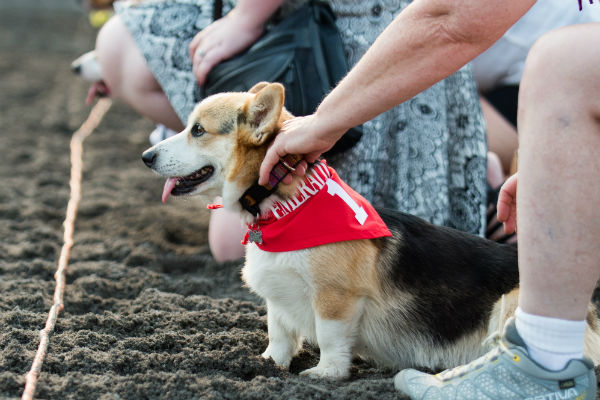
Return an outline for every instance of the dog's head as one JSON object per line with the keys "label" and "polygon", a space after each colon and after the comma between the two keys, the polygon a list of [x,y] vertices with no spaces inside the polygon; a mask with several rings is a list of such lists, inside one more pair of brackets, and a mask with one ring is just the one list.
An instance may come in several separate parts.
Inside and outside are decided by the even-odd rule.
{"label": "dog's head", "polygon": [[71,63],[71,70],[76,74],[83,78],[86,81],[92,83],[101,81],[103,79],[101,69],[101,67],[97,58],[96,51],[92,50],[82,55],[76,59]]}
{"label": "dog's head", "polygon": [[245,93],[224,93],[211,96],[199,103],[189,117],[186,128],[180,133],[145,151],[142,156],[143,161],[157,173],[168,178],[163,193],[163,202],[168,196],[195,195],[209,196],[208,202],[218,195],[222,195],[225,206],[234,207],[242,193],[258,179],[259,169],[267,148],[279,130],[283,121],[292,117],[284,108],[284,88],[281,84],[261,82]]}

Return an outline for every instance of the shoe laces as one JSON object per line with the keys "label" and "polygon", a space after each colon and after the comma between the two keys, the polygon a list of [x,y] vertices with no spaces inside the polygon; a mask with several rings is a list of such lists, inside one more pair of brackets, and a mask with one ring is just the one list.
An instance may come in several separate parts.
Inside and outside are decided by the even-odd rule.
{"label": "shoe laces", "polygon": [[465,376],[469,372],[483,368],[487,363],[495,361],[502,353],[507,348],[502,341],[500,336],[495,333],[491,337],[487,338],[484,343],[489,346],[494,346],[492,349],[482,356],[470,362],[470,363],[440,372],[436,376],[443,381]]}
{"label": "shoe laces", "polygon": [[[509,349],[504,340],[502,340],[502,317],[499,318],[499,326],[497,330],[489,335],[484,341],[482,346],[492,350],[482,356],[474,360],[467,364],[450,369],[445,370],[435,375],[442,380],[448,380],[463,376],[470,372],[483,368],[488,363],[493,362],[499,358],[503,353],[507,353],[512,357],[514,361],[519,361],[520,357],[511,350]],[[503,316],[504,314],[504,294],[501,299],[501,305],[500,316]]]}

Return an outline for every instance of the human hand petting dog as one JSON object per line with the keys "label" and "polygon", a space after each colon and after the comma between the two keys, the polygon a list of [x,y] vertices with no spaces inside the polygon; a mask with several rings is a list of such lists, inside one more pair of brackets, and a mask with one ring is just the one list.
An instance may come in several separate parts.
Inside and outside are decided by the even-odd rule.
{"label": "human hand petting dog", "polygon": [[517,230],[517,221],[516,196],[518,180],[518,172],[517,172],[506,180],[502,186],[499,194],[497,208],[497,219],[504,224],[505,234],[511,234]]}
{"label": "human hand petting dog", "polygon": [[213,23],[201,31],[194,37],[189,46],[189,53],[193,66],[193,72],[199,85],[203,85],[211,69],[221,61],[228,59],[249,47],[260,37],[264,30],[264,25],[267,20],[283,2],[283,0],[241,0],[227,15]]}
{"label": "human hand petting dog", "polygon": [[[311,163],[317,160],[320,155],[333,147],[336,142],[346,132],[329,129],[321,122],[320,117],[316,114],[306,116],[293,118],[284,122],[280,131],[269,148],[261,165],[260,171],[259,184],[264,185],[268,183],[269,179],[269,174],[274,167],[278,162],[280,158],[288,154],[296,154],[303,155],[305,160],[296,167],[295,174],[299,176],[304,176],[307,168],[307,163]],[[291,183],[292,175],[287,175],[283,181],[286,184]]]}

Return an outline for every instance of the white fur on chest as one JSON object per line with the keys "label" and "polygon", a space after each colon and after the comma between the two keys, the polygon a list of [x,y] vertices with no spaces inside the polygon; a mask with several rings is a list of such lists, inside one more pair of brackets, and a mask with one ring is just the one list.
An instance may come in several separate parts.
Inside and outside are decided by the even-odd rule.
{"label": "white fur on chest", "polygon": [[269,314],[281,321],[285,328],[297,335],[313,342],[316,340],[315,331],[315,317],[312,304],[314,292],[313,278],[311,274],[307,250],[301,250],[285,252],[268,252],[259,249],[254,243],[246,245],[246,260],[242,273],[243,279],[253,292],[266,300]]}

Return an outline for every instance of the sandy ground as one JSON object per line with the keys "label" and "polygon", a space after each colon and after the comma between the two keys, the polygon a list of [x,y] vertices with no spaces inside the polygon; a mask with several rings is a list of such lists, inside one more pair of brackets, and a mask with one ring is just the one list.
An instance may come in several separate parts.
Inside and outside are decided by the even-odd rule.
{"label": "sandy ground", "polygon": [[[144,166],[139,155],[148,147],[147,136],[153,126],[122,105],[115,104],[94,134],[84,144],[84,169],[83,196],[76,225],[75,240],[67,276],[64,313],[60,315],[35,396],[50,399],[88,399],[357,398],[397,398],[390,379],[394,373],[356,362],[350,381],[335,384],[298,377],[298,372],[317,363],[319,353],[314,349],[305,350],[293,362],[290,373],[259,357],[267,343],[265,309],[240,283],[241,261],[218,265],[209,254],[206,242],[207,211],[190,201],[159,202],[163,181]],[[62,228],[69,191],[69,139],[90,111],[83,103],[88,86],[74,78],[69,69],[70,61],[93,46],[95,34],[81,14],[48,10],[36,14],[24,9],[11,9],[0,12],[0,118],[2,122],[0,175],[0,397],[19,398],[38,343],[38,332],[44,325],[54,289],[53,275],[62,243]]]}
{"label": "sandy ground", "polygon": [[[299,377],[298,372],[317,363],[319,350],[306,348],[293,362],[289,373],[258,356],[267,345],[265,307],[240,284],[241,261],[219,265],[210,257],[206,242],[207,211],[190,201],[171,201],[166,205],[159,203],[163,181],[151,173],[139,159],[153,125],[118,103],[109,112],[96,132],[85,142],[83,194],[67,278],[64,313],[60,315],[39,382],[36,397],[48,399],[276,399],[398,399],[391,382],[393,372],[355,361],[350,379],[339,384]],[[25,7],[5,7],[0,14],[0,115],[2,131],[0,138],[0,237],[0,398],[19,398],[38,343],[38,332],[44,325],[54,289],[53,275],[62,243],[62,225],[69,193],[69,139],[90,111],[83,103],[87,87],[69,72],[70,61],[93,46],[95,33],[82,15],[69,6],[59,12],[50,8],[36,13]]]}

